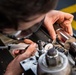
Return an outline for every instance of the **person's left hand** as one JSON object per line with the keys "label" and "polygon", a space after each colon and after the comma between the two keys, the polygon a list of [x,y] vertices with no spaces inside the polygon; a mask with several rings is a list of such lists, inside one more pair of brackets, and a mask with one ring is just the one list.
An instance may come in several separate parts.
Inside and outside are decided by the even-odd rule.
{"label": "person's left hand", "polygon": [[56,34],[54,29],[53,26],[54,23],[58,23],[65,31],[71,35],[73,35],[71,23],[73,19],[73,15],[72,15],[68,13],[63,12],[54,10],[53,10],[49,12],[48,12],[45,17],[44,22],[45,26],[47,29],[50,35],[53,40],[56,38]]}

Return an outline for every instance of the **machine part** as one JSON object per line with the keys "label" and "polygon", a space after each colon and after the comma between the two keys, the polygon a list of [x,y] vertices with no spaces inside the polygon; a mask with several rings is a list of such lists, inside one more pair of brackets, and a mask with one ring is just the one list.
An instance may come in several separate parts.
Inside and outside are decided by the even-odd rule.
{"label": "machine part", "polygon": [[67,56],[69,61],[72,66],[75,66],[75,62],[74,59],[70,53],[68,51],[68,56]]}
{"label": "machine part", "polygon": [[[32,72],[36,75],[37,75],[36,69],[37,67],[37,61],[35,56],[33,56],[20,62],[21,67],[23,68],[25,72],[29,70],[30,68]],[[28,64],[29,64],[29,65],[28,66]]]}
{"label": "machine part", "polygon": [[37,42],[39,51],[38,49],[39,55],[40,57],[43,53],[47,52],[48,48],[46,51],[45,46],[47,45],[46,42],[42,41],[43,40],[38,40]]}
{"label": "machine part", "polygon": [[30,45],[29,44],[21,43],[17,44],[8,44],[8,45],[10,48],[10,50],[23,50],[28,49],[26,48]]}
{"label": "machine part", "polygon": [[73,42],[69,44],[71,45],[69,51],[69,52],[73,57],[75,60],[76,62],[76,42]]}
{"label": "machine part", "polygon": [[39,50],[42,50],[44,45],[45,45],[45,42],[41,40],[39,40],[37,41]]}
{"label": "machine part", "polygon": [[46,59],[47,66],[49,67],[53,67],[59,64],[60,63],[60,59],[58,55],[58,51],[54,48],[50,48],[52,49],[49,49],[46,55],[45,58],[46,56],[45,60]]}
{"label": "machine part", "polygon": [[46,62],[46,53],[40,56],[39,60],[38,60],[37,73],[39,75],[70,75],[71,71],[71,67],[70,66],[67,58],[63,53],[59,52],[58,53],[58,54],[60,58],[60,63],[54,66],[48,66]]}
{"label": "machine part", "polygon": [[61,28],[60,28],[56,30],[57,36],[58,39],[64,43],[64,47],[69,50],[71,45],[70,44],[70,43],[75,42],[76,42],[76,39],[71,36],[67,33]]}
{"label": "machine part", "polygon": [[61,28],[60,28],[56,30],[57,34],[57,38],[64,43],[64,48],[68,50],[69,50],[69,52],[72,56],[76,64],[76,39],[75,38],[71,36],[67,33]]}
{"label": "machine part", "polygon": [[71,36],[61,28],[60,28],[56,30],[57,36],[60,40],[61,41],[65,43],[66,41],[67,40],[71,38],[72,39],[71,43],[73,41],[74,43],[75,40],[76,39]]}
{"label": "machine part", "polygon": [[53,44],[47,42],[41,41],[43,40],[38,40],[37,42],[40,54],[46,53],[49,49],[53,48]]}
{"label": "machine part", "polygon": [[75,41],[76,43],[76,39],[74,38],[70,38],[67,40],[66,41],[64,45],[64,47],[68,50],[69,50],[71,46],[76,46]]}
{"label": "machine part", "polygon": [[70,34],[68,34],[61,28],[60,28],[56,30],[56,32],[58,36],[59,39],[64,42],[70,38],[72,37],[68,35]]}
{"label": "machine part", "polygon": [[51,43],[47,43],[44,48],[46,51],[54,47],[53,46]]}

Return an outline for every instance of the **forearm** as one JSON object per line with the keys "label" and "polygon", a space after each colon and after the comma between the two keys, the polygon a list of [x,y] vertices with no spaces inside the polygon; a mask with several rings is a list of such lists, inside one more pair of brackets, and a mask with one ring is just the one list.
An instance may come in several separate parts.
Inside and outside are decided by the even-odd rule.
{"label": "forearm", "polygon": [[22,75],[22,73],[18,74],[20,73],[15,73],[6,71],[4,74],[5,75]]}
{"label": "forearm", "polygon": [[10,72],[7,71],[3,74],[6,75],[16,75],[14,74],[13,73],[9,71]]}

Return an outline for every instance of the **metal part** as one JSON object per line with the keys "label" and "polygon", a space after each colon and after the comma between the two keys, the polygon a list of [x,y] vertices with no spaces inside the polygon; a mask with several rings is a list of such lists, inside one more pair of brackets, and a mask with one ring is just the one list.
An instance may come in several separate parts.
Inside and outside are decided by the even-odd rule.
{"label": "metal part", "polygon": [[[37,61],[35,56],[33,56],[20,62],[21,67],[26,71],[30,69],[31,69],[34,74],[37,75],[36,69],[37,67]],[[29,64],[29,65],[28,66],[28,64]]]}
{"label": "metal part", "polygon": [[47,43],[44,48],[45,48],[46,51],[54,47],[53,46],[51,43]]}
{"label": "metal part", "polygon": [[59,64],[61,62],[59,61],[60,59],[58,55],[58,51],[54,48],[50,48],[52,49],[49,49],[46,55],[45,58],[46,56],[45,60],[46,59],[47,66],[49,67],[53,67]]}
{"label": "metal part", "polygon": [[47,52],[47,51],[53,47],[54,46],[50,43],[45,42],[41,40],[38,40],[37,42],[39,51],[39,55],[43,55],[42,54]]}
{"label": "metal part", "polygon": [[68,39],[74,39],[71,41],[76,41],[74,40],[76,39],[71,36],[61,28],[60,28],[56,30],[57,36],[59,39],[61,41],[65,43]]}
{"label": "metal part", "polygon": [[45,59],[47,58],[45,58],[46,54],[41,55],[38,61],[38,65],[37,72],[38,75],[70,75],[71,71],[71,67],[70,66],[67,58],[63,53],[59,52],[58,52],[60,59],[61,62],[57,65],[52,67],[53,66],[48,67],[50,66],[47,66],[46,61]]}
{"label": "metal part", "polygon": [[44,45],[45,45],[45,42],[41,40],[39,40],[37,41],[39,49],[40,50],[42,50]]}
{"label": "metal part", "polygon": [[[76,52],[76,39],[75,38],[71,36],[67,33],[61,28],[60,28],[56,30],[57,34],[57,38],[64,43],[64,47],[68,50],[70,50],[73,52]],[[70,49],[74,49],[72,50]]]}
{"label": "metal part", "polygon": [[18,44],[8,44],[8,45],[10,48],[10,50],[25,50],[29,45],[30,44],[20,43]]}

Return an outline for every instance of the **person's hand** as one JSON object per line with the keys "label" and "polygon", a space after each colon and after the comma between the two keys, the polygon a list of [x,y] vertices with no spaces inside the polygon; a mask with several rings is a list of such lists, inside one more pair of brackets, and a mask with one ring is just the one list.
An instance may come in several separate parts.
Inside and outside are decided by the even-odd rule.
{"label": "person's hand", "polygon": [[71,23],[73,19],[73,15],[72,15],[68,13],[63,12],[54,10],[50,11],[50,12],[46,14],[44,22],[45,26],[47,29],[50,35],[53,40],[56,38],[56,34],[54,29],[53,26],[54,23],[58,23],[65,31],[71,35],[73,35]]}
{"label": "person's hand", "polygon": [[[16,50],[11,50],[11,55],[12,53],[13,57],[15,57],[25,52],[26,50],[27,49],[23,50],[14,49]],[[32,45],[30,44],[35,43],[33,41],[29,39],[26,39],[24,40],[18,44],[22,44],[21,45],[27,44]]]}
{"label": "person's hand", "polygon": [[[23,70],[20,65],[19,62],[30,57],[31,56],[36,52],[36,44],[29,40],[28,41],[26,40],[23,41],[27,42],[31,42],[30,46],[29,46],[25,52],[15,57],[13,61],[8,65],[6,71],[4,75],[20,75],[23,71]],[[27,67],[27,66],[26,65],[26,67]]]}

